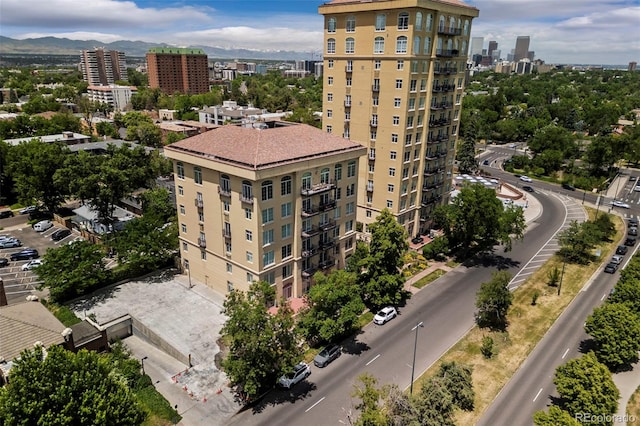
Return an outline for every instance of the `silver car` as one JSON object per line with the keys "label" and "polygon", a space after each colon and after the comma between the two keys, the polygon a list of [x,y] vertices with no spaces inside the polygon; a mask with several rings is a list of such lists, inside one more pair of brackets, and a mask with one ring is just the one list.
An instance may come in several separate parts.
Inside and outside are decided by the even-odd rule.
{"label": "silver car", "polygon": [[282,376],[279,380],[279,385],[287,389],[289,389],[294,385],[298,383],[310,375],[311,371],[307,363],[301,362],[294,366],[293,371],[287,374]]}
{"label": "silver car", "polygon": [[12,239],[8,239],[0,240],[0,248],[13,248],[22,246],[22,244],[20,240],[14,238]]}

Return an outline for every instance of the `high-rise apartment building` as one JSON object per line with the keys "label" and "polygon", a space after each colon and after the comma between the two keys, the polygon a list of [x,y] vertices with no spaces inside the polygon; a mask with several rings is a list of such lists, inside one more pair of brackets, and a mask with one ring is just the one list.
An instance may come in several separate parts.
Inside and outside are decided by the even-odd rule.
{"label": "high-rise apartment building", "polygon": [[634,72],[636,70],[637,66],[637,62],[633,61],[628,63],[628,71],[630,72]]}
{"label": "high-rise apartment building", "polygon": [[125,56],[123,52],[106,50],[102,48],[97,48],[93,50],[83,50],[81,54],[80,69],[83,75],[83,80],[90,85],[111,85],[120,80],[127,80],[127,70]]}
{"label": "high-rise apartment building", "polygon": [[178,210],[180,252],[183,264],[193,278],[223,293],[233,289],[246,290],[253,281],[264,280],[274,285],[278,298],[300,297],[308,290],[315,272],[345,267],[345,258],[356,249],[356,204],[358,188],[358,169],[360,158],[367,150],[359,144],[308,125],[277,122],[264,122],[245,127],[226,125],[164,147],[165,156],[173,160]]}
{"label": "high-rise apartment building", "polygon": [[383,209],[388,208],[411,236],[430,229],[433,209],[439,204],[448,202],[451,185],[455,148],[459,127],[460,111],[472,18],[478,17],[478,10],[457,0],[448,1],[408,0],[386,1],[354,0],[331,0],[318,8],[324,19],[324,77],[323,124],[324,130],[358,142],[368,149],[366,161],[361,161],[359,182],[364,186],[358,195],[358,220],[363,223],[365,231]]}
{"label": "high-rise apartment building", "polygon": [[185,94],[194,94],[207,93],[209,89],[209,81],[208,58],[202,49],[173,48],[163,47],[161,48],[151,48],[146,55],[149,83],[150,88],[159,88],[164,92],[170,94],[177,92]]}
{"label": "high-rise apartment building", "polygon": [[522,59],[528,58],[529,51],[530,37],[528,36],[517,36],[516,42],[513,61],[517,62]]}

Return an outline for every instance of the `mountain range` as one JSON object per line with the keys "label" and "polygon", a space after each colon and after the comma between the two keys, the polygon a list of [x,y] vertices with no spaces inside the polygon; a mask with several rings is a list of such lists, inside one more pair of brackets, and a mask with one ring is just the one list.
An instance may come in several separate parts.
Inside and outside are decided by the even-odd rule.
{"label": "mountain range", "polygon": [[[35,54],[58,55],[79,55],[81,51],[98,47],[103,47],[108,50],[116,50],[124,52],[127,57],[144,57],[146,53],[151,47],[178,46],[160,43],[151,43],[139,41],[122,40],[110,43],[106,43],[95,40],[73,40],[65,38],[49,37],[31,38],[21,40],[0,36],[0,54]],[[231,59],[296,60],[311,59],[308,52],[283,51],[279,50],[267,51],[243,49],[228,49],[209,46],[192,45],[178,47],[198,48],[203,50],[210,58]]]}

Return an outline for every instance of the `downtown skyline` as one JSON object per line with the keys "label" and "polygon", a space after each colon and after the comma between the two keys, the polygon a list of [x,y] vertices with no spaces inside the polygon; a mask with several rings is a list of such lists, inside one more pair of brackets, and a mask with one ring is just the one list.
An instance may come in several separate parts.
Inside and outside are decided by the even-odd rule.
{"label": "downtown skyline", "polygon": [[[106,43],[122,40],[138,40],[180,46],[199,45],[232,49],[245,49],[267,51],[284,50],[302,52],[319,58],[322,53],[323,19],[317,11],[322,2],[314,0],[279,0],[268,2],[253,0],[228,0],[224,1],[198,0],[187,1],[151,0],[120,1],[114,0],[97,0],[90,2],[75,0],[31,0],[29,9],[17,0],[4,0],[0,6],[0,35],[20,39],[50,36],[81,40],[96,40]],[[484,37],[485,49],[490,39],[497,41],[503,57],[513,49],[518,36],[527,35],[531,37],[530,50],[536,51],[536,57],[550,63],[598,64],[621,65],[640,60],[640,8],[636,0],[570,0],[559,3],[548,0],[537,1],[521,0],[467,0],[467,4],[479,9],[481,15],[473,21],[471,37]]]}

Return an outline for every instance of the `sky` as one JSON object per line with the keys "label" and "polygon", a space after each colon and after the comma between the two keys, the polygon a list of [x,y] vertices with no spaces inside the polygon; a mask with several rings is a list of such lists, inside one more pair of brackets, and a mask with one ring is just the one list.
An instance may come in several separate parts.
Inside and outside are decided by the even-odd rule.
{"label": "sky", "polygon": [[[320,59],[323,45],[323,17],[317,13],[322,1],[310,0],[84,0],[1,0],[0,5],[0,35],[19,39],[52,36],[81,40],[97,40],[105,43],[121,40],[137,40],[182,46],[195,45],[262,50],[287,50],[305,52],[312,59]],[[479,17],[473,20],[471,37],[484,37],[486,49],[489,40],[496,40],[504,58],[514,47],[517,36],[527,35],[531,36],[530,49],[535,51],[536,57],[548,63],[597,64],[621,65],[633,61],[640,62],[640,0],[465,0],[466,3],[479,9]]]}

